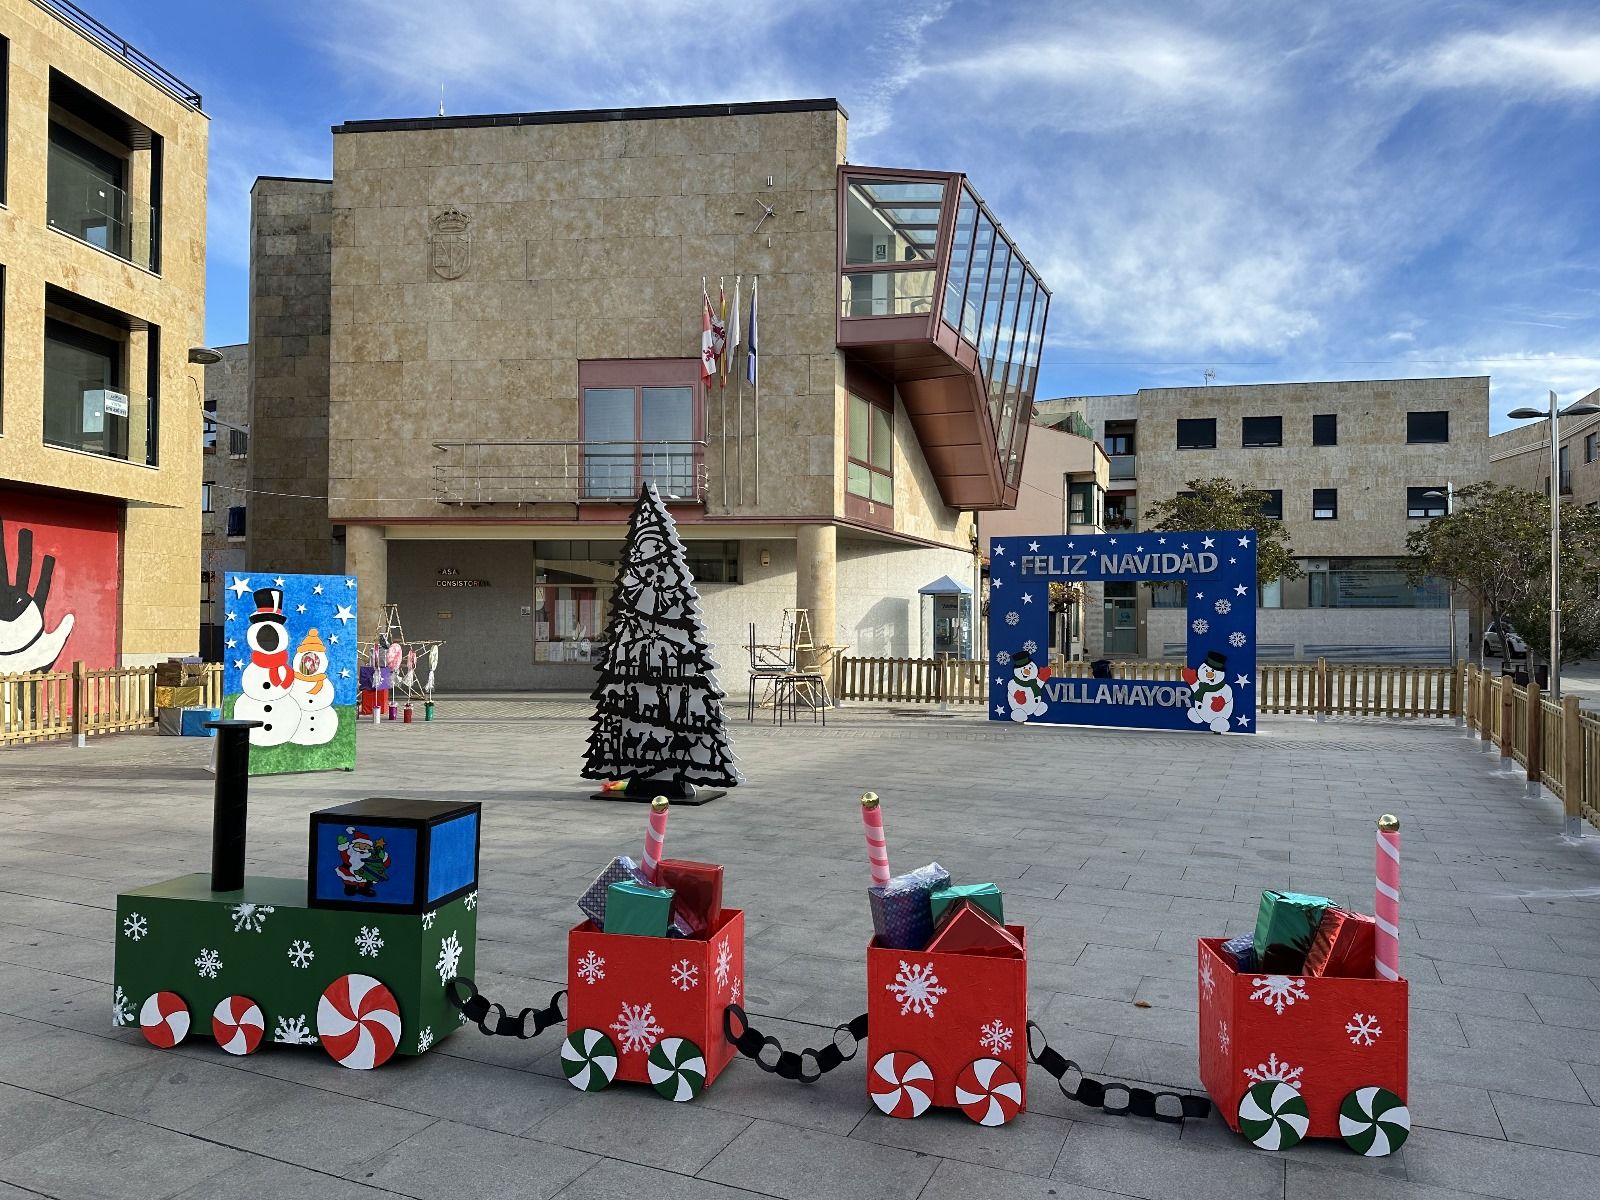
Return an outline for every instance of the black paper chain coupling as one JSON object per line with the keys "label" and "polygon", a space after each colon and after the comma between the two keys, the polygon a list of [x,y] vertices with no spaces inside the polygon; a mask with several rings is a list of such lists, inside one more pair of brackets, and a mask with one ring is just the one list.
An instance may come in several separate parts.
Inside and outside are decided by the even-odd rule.
{"label": "black paper chain coupling", "polygon": [[[471,979],[458,976],[450,979],[446,985],[446,994],[450,1004],[458,1010],[485,1035],[509,1036],[524,1040],[538,1036],[551,1026],[565,1022],[566,1017],[560,1005],[567,995],[566,989],[559,990],[552,995],[547,1006],[541,1009],[526,1007],[514,1018],[501,1004],[490,1001],[480,993]],[[533,1030],[526,1029],[529,1016],[533,1018]],[[491,1014],[495,1018],[491,1028],[490,1022]]]}
{"label": "black paper chain coupling", "polygon": [[[730,1004],[724,1009],[723,1024],[725,1036],[740,1054],[752,1060],[764,1071],[782,1078],[807,1083],[817,1082],[822,1076],[854,1058],[861,1045],[868,1037],[869,1014],[863,1013],[850,1021],[835,1027],[833,1043],[820,1048],[807,1048],[798,1052],[784,1049],[776,1037],[761,1034],[750,1025],[746,1012],[738,1004]],[[850,1038],[848,1048],[840,1044],[841,1034]],[[769,1048],[776,1051],[776,1055],[770,1059],[764,1056]],[[741,1028],[735,1033],[735,1021]],[[807,1060],[813,1065],[807,1071]]]}
{"label": "black paper chain coupling", "polygon": [[[1211,1102],[1207,1097],[1170,1091],[1156,1091],[1123,1083],[1098,1081],[1088,1076],[1077,1063],[1065,1057],[1049,1045],[1041,1028],[1030,1019],[1026,1024],[1028,1057],[1055,1079],[1061,1092],[1066,1098],[1113,1115],[1138,1116],[1180,1125],[1186,1118],[1204,1118],[1211,1112]],[[1039,1046],[1035,1050],[1035,1035]]]}

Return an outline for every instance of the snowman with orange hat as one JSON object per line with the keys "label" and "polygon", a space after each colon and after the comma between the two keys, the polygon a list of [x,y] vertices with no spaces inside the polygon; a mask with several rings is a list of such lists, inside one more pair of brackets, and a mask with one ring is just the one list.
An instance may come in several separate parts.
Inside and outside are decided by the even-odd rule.
{"label": "snowman with orange hat", "polygon": [[1209,651],[1199,668],[1184,668],[1183,679],[1190,687],[1190,705],[1187,716],[1191,723],[1207,725],[1211,731],[1219,734],[1228,732],[1230,718],[1234,708],[1234,695],[1226,677],[1227,658],[1218,651]]}
{"label": "snowman with orange hat", "polygon": [[293,664],[294,678],[289,693],[300,709],[300,722],[292,741],[302,745],[321,745],[333,740],[338,728],[338,714],[332,710],[336,688],[327,675],[328,652],[316,629],[312,628],[302,640],[295,651]]}

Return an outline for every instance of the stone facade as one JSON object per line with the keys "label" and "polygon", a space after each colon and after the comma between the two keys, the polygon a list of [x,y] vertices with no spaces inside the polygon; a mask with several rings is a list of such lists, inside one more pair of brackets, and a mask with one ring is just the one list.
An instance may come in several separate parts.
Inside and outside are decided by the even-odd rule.
{"label": "stone facade", "polygon": [[[1546,421],[1525,421],[1489,439],[1489,478],[1498,483],[1546,493],[1551,470],[1548,425]],[[1566,474],[1562,481],[1564,501],[1590,506],[1600,502],[1600,415],[1564,418],[1561,423],[1561,447],[1566,459]],[[1582,398],[1582,403],[1600,404],[1600,388]]]}
{"label": "stone facade", "polygon": [[202,515],[201,560],[203,594],[199,619],[202,630],[202,653],[220,662],[215,646],[205,644],[216,636],[205,627],[222,628],[227,598],[224,574],[247,569],[245,537],[230,535],[230,513],[237,508],[248,514],[250,478],[249,439],[249,345],[239,344],[215,348],[222,356],[221,361],[203,367],[205,408],[213,420],[207,420],[202,469],[209,505]]}
{"label": "stone facade", "polygon": [[[121,577],[114,604],[93,622],[79,620],[60,656],[64,662],[80,656],[98,666],[144,663],[196,651],[201,482],[200,370],[187,362],[187,350],[202,340],[208,119],[177,81],[161,86],[43,6],[23,0],[0,0],[0,37],[7,41],[6,170],[0,217],[0,266],[4,269],[3,384],[0,411],[0,518],[22,509],[21,496],[62,498],[62,509],[100,506],[112,515]],[[127,394],[127,459],[45,443],[45,354],[47,319],[116,346],[114,377],[105,382],[106,394]],[[91,147],[89,153],[117,163],[127,200],[113,222],[77,222],[69,233],[60,204],[70,205],[80,219],[93,199],[87,188],[49,187],[63,138]],[[70,555],[56,555],[56,590],[69,588]],[[95,436],[103,439],[116,410],[104,407]],[[103,649],[92,655],[81,650],[92,638]],[[92,428],[86,406],[82,426]]]}

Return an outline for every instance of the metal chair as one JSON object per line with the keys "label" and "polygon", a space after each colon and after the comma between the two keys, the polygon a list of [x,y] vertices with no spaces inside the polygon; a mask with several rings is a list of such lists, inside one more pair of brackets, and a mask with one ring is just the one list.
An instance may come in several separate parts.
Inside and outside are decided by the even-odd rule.
{"label": "metal chair", "polygon": [[[748,627],[749,637],[747,647],[749,658],[749,690],[747,698],[747,721],[753,722],[756,707],[771,697],[775,703],[780,681],[794,670],[794,662],[792,644],[787,662],[770,649],[757,646],[755,626],[752,622]],[[758,700],[757,692],[758,684],[763,690]]]}

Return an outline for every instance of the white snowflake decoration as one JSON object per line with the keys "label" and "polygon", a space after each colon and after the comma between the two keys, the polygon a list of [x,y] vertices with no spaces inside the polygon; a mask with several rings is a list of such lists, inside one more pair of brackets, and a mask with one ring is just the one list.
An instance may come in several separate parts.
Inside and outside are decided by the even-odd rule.
{"label": "white snowflake decoration", "polygon": [[980,1047],[992,1054],[1011,1050],[1014,1030],[1004,1025],[1001,1020],[995,1019],[980,1027]]}
{"label": "white snowflake decoration", "polygon": [[1218,615],[1226,615],[1230,613],[1232,608],[1232,603],[1229,599],[1223,598],[1215,601],[1214,607],[1215,611]]}
{"label": "white snowflake decoration", "polygon": [[466,895],[464,902],[464,907],[469,911],[475,910],[478,902],[478,892],[475,890]]}
{"label": "white snowflake decoration", "polygon": [[362,926],[354,939],[354,943],[360,955],[364,957],[376,957],[385,944],[384,940],[376,927]]}
{"label": "white snowflake decoration", "polygon": [[665,1031],[655,1020],[650,1002],[640,1006],[624,1002],[616,1022],[609,1027],[621,1037],[621,1052],[648,1051]]}
{"label": "white snowflake decoration", "polygon": [[123,935],[131,940],[136,941],[142,940],[148,933],[148,920],[140,913],[130,913],[123,923]]}
{"label": "white snowflake decoration", "polygon": [[122,987],[117,986],[114,993],[113,1016],[113,1027],[122,1027],[135,1023],[136,1017],[132,999],[127,997]]}
{"label": "white snowflake decoration", "polygon": [[434,1039],[431,1027],[425,1027],[419,1032],[417,1041],[418,1053],[425,1053],[432,1046]]}
{"label": "white snowflake decoration", "polygon": [[1229,635],[1228,640],[1229,645],[1237,649],[1243,647],[1247,641],[1247,637],[1243,632],[1235,631]]}
{"label": "white snowflake decoration", "polygon": [[215,979],[223,967],[223,963],[218,951],[210,949],[202,948],[195,961],[198,975],[205,979]]}
{"label": "white snowflake decoration", "polygon": [[691,963],[689,959],[685,958],[670,966],[672,985],[685,992],[699,986],[698,974],[699,970],[698,966]]}
{"label": "white snowflake decoration", "polygon": [[577,962],[577,974],[585,983],[591,986],[599,980],[605,977],[604,965],[606,960],[591,949]]}
{"label": "white snowflake decoration", "polygon": [[276,911],[274,906],[246,902],[232,907],[233,932],[247,932],[262,933],[267,917]]}
{"label": "white snowflake decoration", "polygon": [[1220,1053],[1226,1056],[1230,1050],[1231,1038],[1227,1021],[1219,1021],[1217,1032],[1217,1039]]}
{"label": "white snowflake decoration", "polygon": [[1038,648],[1038,643],[1031,639],[1023,641],[1022,649],[1030,654],[1037,652]]}
{"label": "white snowflake decoration", "polygon": [[1208,632],[1209,628],[1209,622],[1203,618],[1197,618],[1191,622],[1191,630],[1196,634],[1204,634]]}
{"label": "white snowflake decoration", "polygon": [[902,959],[895,980],[885,986],[901,1004],[901,1014],[921,1013],[931,1018],[940,997],[948,992],[947,988],[940,985],[931,964],[911,964]]}
{"label": "white snowflake decoration", "polygon": [[719,946],[714,971],[718,986],[722,987],[727,985],[729,975],[731,967],[731,948],[725,939]]}
{"label": "white snowflake decoration", "polygon": [[463,948],[455,932],[453,931],[441,943],[436,967],[442,983],[447,983],[449,979],[457,975]]}
{"label": "white snowflake decoration", "polygon": [[739,1003],[742,989],[742,979],[735,977],[732,982],[730,992],[731,998],[734,1003]]}
{"label": "white snowflake decoration", "polygon": [[996,653],[996,663],[1003,665],[1009,665],[1010,661],[1010,654],[1003,650]]}
{"label": "white snowflake decoration", "polygon": [[1353,1046],[1372,1046],[1383,1033],[1375,1015],[1356,1012],[1344,1028],[1350,1039]]}
{"label": "white snowflake decoration", "polygon": [[1010,611],[1006,613],[1004,618],[1007,625],[1012,626],[1016,626],[1020,620],[1020,614],[1015,611]]}
{"label": "white snowflake decoration", "polygon": [[272,1038],[275,1043],[295,1045],[308,1045],[317,1043],[317,1037],[309,1031],[306,1014],[293,1017],[280,1016],[276,1018],[276,1029]]}
{"label": "white snowflake decoration", "polygon": [[1252,1002],[1258,1000],[1281,1016],[1285,1009],[1300,1000],[1309,1000],[1303,978],[1280,975],[1269,975],[1252,979],[1253,990],[1249,998]]}
{"label": "white snowflake decoration", "polygon": [[1205,997],[1209,1000],[1212,996],[1214,988],[1214,973],[1211,961],[1208,957],[1201,963],[1200,978]]}
{"label": "white snowflake decoration", "polygon": [[1255,1068],[1247,1067],[1243,1068],[1243,1073],[1250,1082],[1281,1081],[1300,1088],[1303,1067],[1291,1067],[1288,1062],[1279,1060],[1275,1053],[1270,1053],[1267,1061],[1257,1064]]}
{"label": "white snowflake decoration", "polygon": [[308,940],[294,940],[290,945],[287,952],[292,968],[305,969],[309,968],[315,957],[315,953]]}
{"label": "white snowflake decoration", "polygon": [[422,914],[422,928],[430,931],[437,916],[437,910],[430,910]]}

